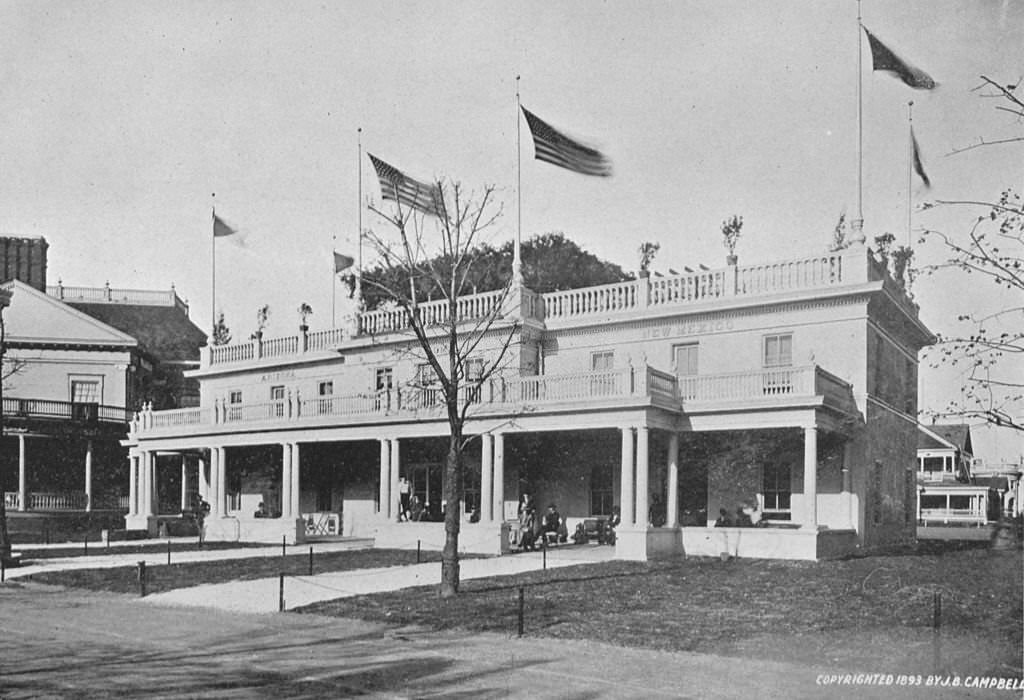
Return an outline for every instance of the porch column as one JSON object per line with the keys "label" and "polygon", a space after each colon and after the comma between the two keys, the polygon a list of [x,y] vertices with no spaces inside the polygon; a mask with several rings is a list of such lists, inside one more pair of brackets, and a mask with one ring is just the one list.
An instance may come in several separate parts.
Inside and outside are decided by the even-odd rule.
{"label": "porch column", "polygon": [[149,452],[147,462],[148,468],[148,472],[147,476],[149,489],[148,494],[148,510],[147,515],[152,515],[154,516],[159,514],[158,484],[158,478],[156,452]]}
{"label": "porch column", "polygon": [[226,449],[223,447],[217,447],[218,457],[218,464],[217,487],[220,515],[227,518],[229,511],[227,504],[226,472],[227,466]]}
{"label": "porch column", "polygon": [[197,456],[197,488],[199,496],[209,502],[209,475],[207,471],[208,466],[207,461],[201,456]]}
{"label": "porch column", "polygon": [[390,490],[390,441],[387,439],[380,439],[379,489],[379,507],[378,511],[381,516],[387,518],[389,514],[388,504],[390,499],[389,488]]}
{"label": "porch column", "polygon": [[181,458],[181,511],[184,512],[189,508],[188,498],[189,488],[189,483],[187,467],[187,457],[186,453],[182,453]]}
{"label": "porch column", "polygon": [[152,487],[151,483],[152,477],[151,471],[152,453],[144,450],[140,453],[139,476],[139,492],[140,496],[139,513],[142,517],[152,515]]}
{"label": "porch column", "polygon": [[620,499],[621,526],[628,528],[634,524],[634,500],[635,496],[633,479],[634,475],[634,441],[632,428],[622,428]]}
{"label": "porch column", "polygon": [[672,431],[669,436],[667,462],[668,466],[666,516],[666,527],[673,528],[678,527],[678,463],[679,441],[678,433]]}
{"label": "porch column", "polygon": [[26,472],[26,439],[24,434],[18,434],[19,448],[18,495],[19,500],[18,511],[24,511],[28,510],[28,498]]}
{"label": "porch column", "polygon": [[487,523],[493,522],[493,484],[492,479],[493,457],[493,449],[494,437],[489,433],[484,433],[481,437],[481,465],[480,510],[479,518],[480,522]]}
{"label": "porch column", "polygon": [[642,426],[637,428],[636,467],[636,506],[635,517],[637,526],[646,528],[649,524],[649,428]]}
{"label": "porch column", "polygon": [[505,462],[504,457],[504,433],[498,433],[493,436],[494,440],[493,475],[492,487],[493,491],[492,501],[493,505],[493,514],[494,520],[500,521],[504,521],[504,466]]}
{"label": "porch column", "polygon": [[297,442],[292,444],[291,474],[290,497],[291,501],[290,506],[291,513],[290,518],[298,518],[300,515],[300,475],[301,471],[300,446]]}
{"label": "porch column", "polygon": [[805,513],[803,527],[807,529],[817,529],[817,483],[816,479],[817,467],[817,430],[816,426],[804,427],[804,504]]}
{"label": "porch column", "polygon": [[850,469],[845,462],[841,469],[842,488],[843,520],[850,529],[855,529],[853,514]]}
{"label": "porch column", "polygon": [[399,495],[398,487],[400,467],[400,440],[394,439],[392,441],[390,473],[389,484],[388,515],[389,521],[398,522],[400,513],[400,509],[398,501]]}
{"label": "porch column", "polygon": [[210,517],[221,517],[223,514],[222,499],[220,491],[221,486],[220,481],[220,467],[221,461],[220,448],[216,447],[210,447],[210,476],[209,491]]}
{"label": "porch column", "polygon": [[291,510],[291,490],[292,482],[291,477],[292,467],[293,469],[291,443],[281,443],[282,455],[281,497],[281,512],[282,518],[290,518],[294,516]]}
{"label": "porch column", "polygon": [[131,453],[129,455],[129,485],[128,508],[128,517],[138,515],[138,485],[137,480],[138,456]]}
{"label": "porch column", "polygon": [[86,512],[91,512],[92,508],[92,468],[93,446],[92,440],[87,440],[85,458],[85,489],[86,501],[85,508]]}

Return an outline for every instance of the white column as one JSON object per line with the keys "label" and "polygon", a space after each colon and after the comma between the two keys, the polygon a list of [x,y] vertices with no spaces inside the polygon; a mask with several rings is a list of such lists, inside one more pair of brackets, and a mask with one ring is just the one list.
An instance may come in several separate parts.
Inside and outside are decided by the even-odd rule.
{"label": "white column", "polygon": [[813,426],[804,428],[804,519],[803,527],[809,529],[817,529],[817,428]]}
{"label": "white column", "polygon": [[493,494],[492,498],[493,508],[493,516],[496,521],[504,521],[504,467],[505,463],[504,456],[504,433],[499,433],[494,435],[493,479],[492,484]]}
{"label": "white column", "polygon": [[298,518],[300,515],[300,479],[301,469],[300,446],[297,442],[292,444],[291,475],[290,498],[291,498],[290,509],[292,518]]}
{"label": "white column", "polygon": [[666,526],[672,528],[678,527],[678,468],[679,438],[678,433],[672,431],[669,438],[667,461],[668,466],[666,516]]}
{"label": "white column", "polygon": [[188,498],[189,488],[189,483],[187,465],[187,457],[186,453],[182,453],[181,458],[181,511],[183,512],[189,508]]}
{"label": "white column", "polygon": [[633,428],[622,428],[621,467],[620,496],[620,504],[621,526],[625,528],[631,527],[634,522],[634,500],[635,496],[634,487],[634,439]]}
{"label": "white column", "polygon": [[481,464],[480,497],[480,522],[488,523],[494,521],[492,472],[493,466],[493,435],[485,432],[481,437]]}
{"label": "white column", "polygon": [[383,518],[387,518],[389,515],[388,505],[390,501],[390,440],[381,438],[380,443],[379,486],[379,507],[378,512]]}
{"label": "white column", "polygon": [[281,514],[283,519],[292,518],[293,514],[291,510],[291,491],[292,483],[291,474],[293,466],[292,461],[292,452],[290,443],[281,443],[282,455],[281,494]]}
{"label": "white column", "polygon": [[200,455],[197,459],[197,488],[200,497],[209,502],[209,494],[210,490],[209,483],[208,465],[206,460]]}
{"label": "white column", "polygon": [[19,460],[18,483],[19,511],[24,511],[28,510],[28,499],[26,471],[26,439],[24,434],[18,434],[19,446]]}
{"label": "white column", "polygon": [[155,452],[149,452],[147,462],[148,466],[147,475],[149,488],[148,495],[148,502],[149,506],[147,515],[158,515],[159,513],[157,460]]}
{"label": "white column", "polygon": [[389,520],[396,522],[399,520],[399,509],[398,498],[399,500],[398,486],[400,466],[400,440],[392,439],[391,459],[389,485],[388,514]]}
{"label": "white column", "polygon": [[139,459],[137,455],[129,453],[129,489],[128,516],[134,516],[138,515],[138,480],[137,476]]}
{"label": "white column", "polygon": [[217,447],[218,455],[218,497],[221,517],[226,517],[229,512],[227,501],[227,490],[226,475],[227,467],[226,448],[222,447]]}
{"label": "white column", "polygon": [[649,429],[642,426],[637,429],[636,466],[636,507],[635,516],[637,525],[646,528],[649,524]]}
{"label": "white column", "polygon": [[219,517],[220,512],[217,495],[218,483],[219,456],[216,447],[210,447],[210,454],[208,496],[207,500],[210,506],[210,517]]}
{"label": "white column", "polygon": [[147,469],[149,453],[146,451],[140,451],[138,458],[138,476],[137,480],[138,496],[138,505],[137,512],[139,516],[145,516],[148,512],[147,508],[148,482],[148,478]]}
{"label": "white column", "polygon": [[92,468],[93,444],[91,440],[87,440],[86,444],[85,465],[85,483],[86,505],[86,511],[89,512],[92,510]]}

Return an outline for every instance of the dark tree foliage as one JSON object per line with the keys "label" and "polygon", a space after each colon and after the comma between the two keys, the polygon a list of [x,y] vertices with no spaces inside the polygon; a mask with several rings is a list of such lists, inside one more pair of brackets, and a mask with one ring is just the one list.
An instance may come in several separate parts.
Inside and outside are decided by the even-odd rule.
{"label": "dark tree foliage", "polygon": [[[559,232],[552,232],[532,237],[522,244],[523,277],[526,287],[538,293],[579,288],[622,281],[632,278],[620,266],[603,260],[588,252]],[[485,243],[477,246],[473,254],[472,267],[462,286],[461,294],[499,290],[507,284],[512,274],[513,243],[509,241],[497,249]],[[366,308],[372,310],[389,299],[385,289],[407,289],[407,281],[398,278],[406,272],[395,268],[389,270],[379,266],[363,271],[363,292]],[[440,290],[424,263],[421,273],[416,276],[417,297],[421,300],[441,298]],[[435,269],[450,269],[442,255],[433,259]],[[354,273],[343,278],[352,293],[355,285]]]}

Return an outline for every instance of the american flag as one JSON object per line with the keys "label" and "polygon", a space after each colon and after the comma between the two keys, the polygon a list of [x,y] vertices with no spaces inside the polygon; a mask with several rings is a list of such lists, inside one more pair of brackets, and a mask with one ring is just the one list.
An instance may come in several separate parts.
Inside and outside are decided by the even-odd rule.
{"label": "american flag", "polygon": [[237,233],[237,229],[227,223],[213,212],[213,233],[214,237],[224,237],[236,234]]}
{"label": "american flag", "polygon": [[438,209],[441,203],[441,194],[437,185],[427,185],[404,174],[393,166],[368,153],[370,159],[378,176],[382,192],[382,199],[397,202],[400,207],[408,207],[430,215],[438,215]]}
{"label": "american flag", "polygon": [[536,159],[582,174],[605,177],[612,175],[611,161],[599,151],[576,141],[563,134],[523,107],[522,110],[527,120],[534,142]]}
{"label": "american flag", "polygon": [[914,170],[921,179],[926,189],[931,187],[930,180],[924,169],[920,154],[920,149],[912,128],[911,130],[911,135],[913,164]]}
{"label": "american flag", "polygon": [[879,70],[891,73],[907,85],[916,89],[930,90],[937,87],[937,83],[927,73],[903,60],[864,27],[869,43],[872,56],[872,64],[873,70]]}

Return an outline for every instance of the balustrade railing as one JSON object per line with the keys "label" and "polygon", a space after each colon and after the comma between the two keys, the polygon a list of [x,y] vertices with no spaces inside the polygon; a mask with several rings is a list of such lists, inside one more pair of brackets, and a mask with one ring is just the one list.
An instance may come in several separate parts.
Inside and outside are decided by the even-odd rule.
{"label": "balustrade railing", "polygon": [[[88,495],[84,492],[31,492],[27,493],[28,511],[85,511],[89,502]],[[127,510],[129,497],[112,494],[93,495],[92,510]],[[9,511],[22,511],[20,494],[14,490],[3,493],[5,508]]]}
{"label": "balustrade railing", "polygon": [[5,417],[28,419],[51,419],[122,424],[129,423],[132,411],[123,407],[111,406],[92,403],[73,402],[31,398],[3,397],[3,413]]}
{"label": "balustrade railing", "polygon": [[696,401],[729,401],[788,396],[807,396],[815,394],[815,366],[775,368],[753,371],[679,377],[679,393],[684,403]]}

